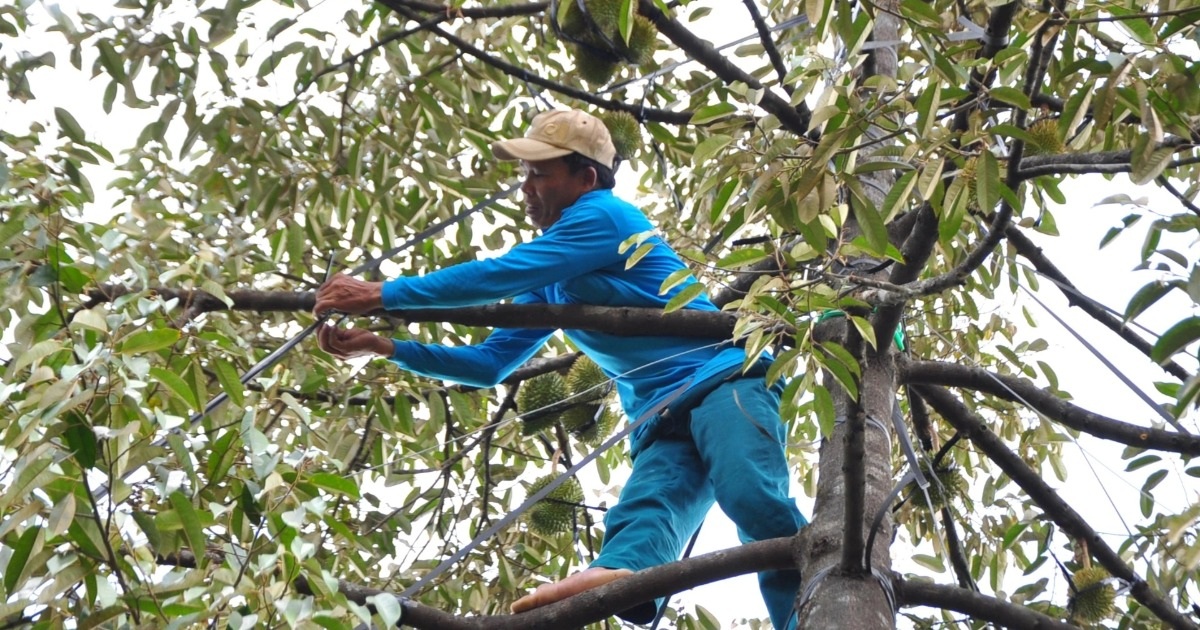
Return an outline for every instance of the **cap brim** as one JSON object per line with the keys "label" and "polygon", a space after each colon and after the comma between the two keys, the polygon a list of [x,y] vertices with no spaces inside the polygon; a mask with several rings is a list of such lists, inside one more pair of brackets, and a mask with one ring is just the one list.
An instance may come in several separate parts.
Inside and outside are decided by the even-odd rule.
{"label": "cap brim", "polygon": [[500,160],[520,160],[535,161],[546,160],[566,156],[574,151],[561,148],[538,140],[527,138],[517,138],[508,140],[494,142],[491,147],[495,157]]}

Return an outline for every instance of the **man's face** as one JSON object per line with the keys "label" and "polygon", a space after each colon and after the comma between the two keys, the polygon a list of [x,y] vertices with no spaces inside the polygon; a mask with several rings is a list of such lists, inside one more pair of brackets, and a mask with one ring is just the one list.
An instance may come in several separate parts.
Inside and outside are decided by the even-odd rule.
{"label": "man's face", "polygon": [[526,215],[532,224],[541,229],[547,229],[560,218],[563,210],[573,204],[581,196],[594,188],[596,181],[595,170],[591,168],[583,168],[572,174],[562,157],[548,160],[536,161],[522,161],[524,180],[521,189],[524,196]]}

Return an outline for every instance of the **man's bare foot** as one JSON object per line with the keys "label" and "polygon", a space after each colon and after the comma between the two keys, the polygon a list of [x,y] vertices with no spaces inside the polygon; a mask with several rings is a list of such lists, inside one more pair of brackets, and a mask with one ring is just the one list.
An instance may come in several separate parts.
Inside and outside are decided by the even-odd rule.
{"label": "man's bare foot", "polygon": [[611,569],[594,567],[572,575],[560,582],[541,585],[531,593],[515,601],[510,608],[512,613],[518,613],[547,605],[604,585],[610,582],[633,574],[629,569]]}

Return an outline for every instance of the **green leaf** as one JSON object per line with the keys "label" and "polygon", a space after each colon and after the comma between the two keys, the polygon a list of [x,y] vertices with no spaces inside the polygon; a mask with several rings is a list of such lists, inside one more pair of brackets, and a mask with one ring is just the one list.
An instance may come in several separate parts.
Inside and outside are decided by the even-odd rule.
{"label": "green leaf", "polygon": [[4,584],[6,592],[11,594],[16,588],[25,569],[26,564],[30,556],[42,530],[41,526],[33,526],[26,529],[13,547],[4,575]]}
{"label": "green leaf", "polygon": [[309,477],[309,481],[318,487],[331,492],[345,495],[355,500],[360,499],[360,493],[358,485],[351,479],[330,473],[318,472],[313,474]]}
{"label": "green leaf", "polygon": [[1177,323],[1165,332],[1159,339],[1152,349],[1151,354],[1151,359],[1160,364],[1164,363],[1174,354],[1192,342],[1200,338],[1200,317],[1192,316]]}
{"label": "green leaf", "polygon": [[244,399],[244,387],[240,380],[240,376],[232,365],[225,361],[220,359],[216,359],[212,362],[212,366],[217,375],[218,380],[224,392],[228,395],[230,400],[234,405],[239,406],[243,405]]}
{"label": "green leaf", "polygon": [[652,251],[655,245],[654,243],[643,243],[626,259],[625,268],[629,269],[636,265],[642,258]]}
{"label": "green leaf", "polygon": [[165,329],[147,330],[134,333],[123,339],[119,346],[119,352],[125,354],[141,354],[155,351],[172,345],[181,337],[178,329],[164,328]]}
{"label": "green leaf", "polygon": [[768,255],[765,250],[757,248],[746,248],[737,250],[722,258],[717,262],[717,266],[722,269],[736,269],[753,264],[765,259]]}
{"label": "green leaf", "polygon": [[64,109],[59,107],[55,107],[55,117],[64,135],[76,142],[84,142],[87,138],[84,130],[71,113]]}
{"label": "green leaf", "polygon": [[165,386],[183,401],[193,410],[198,410],[200,406],[199,401],[195,393],[192,389],[179,375],[160,367],[152,367],[149,371],[150,376]]}
{"label": "green leaf", "polygon": [[726,117],[730,115],[736,111],[736,107],[731,103],[719,103],[697,109],[689,122],[693,125],[704,125]]}
{"label": "green leaf", "polygon": [[937,573],[941,573],[945,572],[945,567],[943,562],[940,557],[922,554],[913,554],[911,557],[914,562]]}
{"label": "green leaf", "polygon": [[204,567],[207,563],[207,541],[204,536],[200,516],[188,498],[180,490],[171,494],[169,498],[171,504],[181,521],[185,537],[200,567]]}
{"label": "green leaf", "polygon": [[1008,103],[1024,110],[1032,109],[1032,104],[1028,96],[1016,88],[1002,86],[993,88],[989,91],[991,98]]}
{"label": "green leaf", "polygon": [[882,255],[888,245],[888,234],[882,218],[877,211],[867,203],[856,203],[851,204],[854,214],[863,233],[871,247],[870,253],[876,255]]}
{"label": "green leaf", "polygon": [[81,467],[86,470],[94,468],[97,456],[97,440],[95,434],[81,413],[73,411],[67,414],[65,420],[69,427],[63,432],[63,437],[72,454]]}
{"label": "green leaf", "polygon": [[718,153],[731,143],[733,139],[731,136],[719,134],[713,134],[701,141],[694,151],[692,157],[692,164],[696,166],[700,166]]}
{"label": "green leaf", "polygon": [[664,307],[664,313],[669,313],[681,309],[701,294],[704,290],[704,285],[700,283],[692,283],[685,287],[669,300]]}
{"label": "green leaf", "polygon": [[691,270],[685,267],[677,270],[668,275],[660,285],[658,293],[661,295],[668,293],[671,289],[692,277]]}
{"label": "green leaf", "polygon": [[1173,289],[1174,285],[1155,280],[1145,285],[1138,290],[1131,299],[1125,310],[1124,318],[1126,322],[1131,321],[1159,300]]}
{"label": "green leaf", "polygon": [[814,400],[813,403],[817,418],[821,431],[821,435],[827,437],[832,435],[836,424],[836,413],[835,408],[831,394],[827,388],[822,385],[816,385],[813,389]]}
{"label": "green leaf", "polygon": [[1160,175],[1170,163],[1174,154],[1174,149],[1167,147],[1162,147],[1144,154],[1135,150],[1132,157],[1132,171],[1129,176],[1133,184],[1140,186],[1148,184]]}
{"label": "green leaf", "polygon": [[999,188],[1002,184],[1000,180],[998,163],[994,155],[990,151],[984,150],[979,156],[976,174],[976,195],[978,206],[983,212],[992,212],[999,201]]}

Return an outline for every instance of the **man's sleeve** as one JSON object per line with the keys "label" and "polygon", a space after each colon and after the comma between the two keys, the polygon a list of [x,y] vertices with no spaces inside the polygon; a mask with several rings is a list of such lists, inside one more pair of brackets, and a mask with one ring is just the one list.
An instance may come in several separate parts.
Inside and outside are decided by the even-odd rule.
{"label": "man's sleeve", "polygon": [[[545,329],[495,329],[484,342],[475,345],[451,347],[409,341],[393,340],[394,349],[390,360],[406,370],[434,378],[456,382],[475,387],[492,387],[501,381],[533,356],[555,331]],[[518,296],[513,302],[520,304],[544,303],[540,296],[530,293]]]}
{"label": "man's sleeve", "polygon": [[618,250],[623,238],[609,213],[599,206],[581,206],[562,218],[542,235],[527,243],[519,244],[502,256],[460,264],[417,277],[403,277],[385,283],[382,290],[383,306],[390,310],[410,308],[446,308],[487,304],[542,288],[612,264],[625,258]]}

